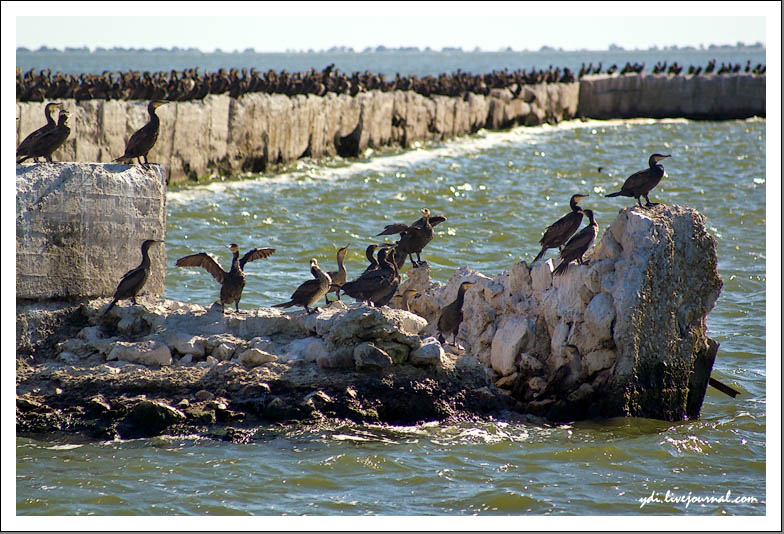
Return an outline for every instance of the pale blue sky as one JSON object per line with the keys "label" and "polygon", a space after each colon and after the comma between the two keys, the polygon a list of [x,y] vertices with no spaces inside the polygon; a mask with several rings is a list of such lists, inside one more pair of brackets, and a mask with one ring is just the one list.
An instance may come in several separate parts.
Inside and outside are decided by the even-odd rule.
{"label": "pale blue sky", "polygon": [[[583,48],[597,50],[616,44],[628,49],[652,47],[767,42],[765,15],[780,15],[779,2],[767,3],[626,3],[468,2],[445,5],[441,3],[369,2],[353,4],[337,2],[317,3],[308,2],[188,3],[187,13],[201,16],[172,16],[184,11],[182,4],[113,2],[100,5],[79,3],[49,4],[19,2],[11,4],[16,16],[16,45],[34,49],[44,45],[55,48],[78,47],[195,47],[205,51],[253,48],[259,52],[318,49],[340,46],[352,47],[356,50],[383,45],[388,47],[413,46],[440,49],[446,46],[495,50],[509,46],[516,50],[536,50],[544,45],[571,50]],[[146,10],[157,14],[150,17],[117,17],[117,13],[138,13]],[[676,16],[642,16],[646,14],[680,14]],[[59,15],[38,17],[39,12]],[[86,13],[103,15],[99,17],[84,17]],[[706,11],[718,16],[703,16]],[[570,16],[552,16],[561,12]]]}

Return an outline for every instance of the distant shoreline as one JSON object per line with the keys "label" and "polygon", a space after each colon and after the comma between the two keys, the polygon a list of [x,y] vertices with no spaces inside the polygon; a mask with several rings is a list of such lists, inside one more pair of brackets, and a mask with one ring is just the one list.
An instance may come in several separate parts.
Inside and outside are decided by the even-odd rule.
{"label": "distant shoreline", "polygon": [[291,54],[305,55],[316,54],[424,54],[505,54],[510,53],[531,54],[544,53],[637,52],[701,52],[724,51],[757,51],[766,50],[766,45],[760,42],[747,45],[720,45],[712,44],[705,47],[684,46],[680,47],[676,45],[643,49],[628,49],[613,44],[607,49],[580,49],[568,50],[543,45],[539,50],[515,50],[510,47],[497,50],[483,50],[479,48],[465,50],[460,47],[447,47],[437,50],[427,47],[423,49],[416,47],[402,47],[392,48],[383,46],[371,47],[358,51],[351,47],[332,47],[328,49],[312,50],[258,51],[250,47],[244,50],[225,51],[218,49],[211,51],[203,51],[194,47],[184,48],[174,47],[169,49],[160,47],[150,48],[129,48],[117,47],[109,48],[97,47],[91,50],[88,46],[79,47],[51,48],[44,45],[33,51],[25,47],[16,47],[16,53],[29,55],[62,53],[67,54],[165,54],[176,55],[191,54],[214,55],[246,55]]}

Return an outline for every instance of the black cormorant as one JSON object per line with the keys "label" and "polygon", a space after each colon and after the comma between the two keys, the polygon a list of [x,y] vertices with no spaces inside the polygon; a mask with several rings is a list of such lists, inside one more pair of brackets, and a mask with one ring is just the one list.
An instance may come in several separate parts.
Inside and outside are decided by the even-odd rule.
{"label": "black cormorant", "polygon": [[239,312],[239,304],[245,284],[245,276],[243,269],[247,262],[262,258],[266,258],[275,252],[275,248],[255,248],[246,253],[240,260],[239,255],[240,251],[237,244],[233,243],[227,246],[233,254],[231,269],[227,272],[210,256],[204,252],[183,257],[177,260],[174,265],[184,267],[191,266],[202,267],[210,273],[221,286],[220,299],[221,304],[225,306],[235,302],[235,309]]}
{"label": "black cormorant", "polygon": [[635,173],[627,178],[620,191],[610,194],[604,196],[609,197],[615,197],[619,196],[632,197],[636,199],[641,207],[643,207],[640,200],[640,196],[646,197],[646,207],[658,205],[655,203],[651,203],[648,197],[648,193],[659,183],[664,174],[664,167],[656,162],[672,156],[657,153],[650,156],[649,161],[649,168]]}
{"label": "black cormorant", "polygon": [[[402,224],[397,224],[387,225],[383,231],[376,236],[400,234],[401,238],[397,243],[394,260],[398,268],[402,268],[407,254],[411,260],[412,264],[416,267],[422,264],[421,255],[422,250],[433,238],[433,227],[447,219],[442,216],[432,216],[428,208],[421,209],[422,217],[409,226]],[[417,253],[417,261],[413,260],[413,253]]]}
{"label": "black cormorant", "polygon": [[[54,102],[46,105],[44,111],[46,120],[46,124],[31,133],[21,142],[16,151],[16,157],[19,158],[25,156],[29,156],[28,151],[33,144],[40,136],[56,127],[56,123],[52,116],[52,112],[63,104]],[[38,156],[33,156],[35,162],[38,162]],[[17,164],[21,162],[22,160],[17,159]]]}
{"label": "black cormorant", "polygon": [[326,295],[330,288],[332,282],[330,276],[320,268],[316,259],[310,259],[311,272],[315,279],[308,280],[300,285],[291,296],[291,300],[287,302],[275,305],[272,307],[281,308],[287,308],[295,305],[299,306],[303,306],[308,314],[314,313],[319,310],[316,306],[313,310],[309,309],[322,298]]}
{"label": "black cormorant", "polygon": [[119,300],[131,299],[134,305],[136,304],[136,297],[144,286],[150,274],[150,259],[148,253],[149,248],[156,243],[162,243],[163,241],[150,239],[143,242],[141,246],[141,250],[142,260],[139,266],[129,271],[124,275],[119,283],[114,295],[112,301],[103,314],[104,315],[109,312]]}
{"label": "black cormorant", "polygon": [[159,131],[160,121],[155,112],[156,108],[169,102],[163,100],[151,100],[148,105],[149,122],[144,126],[133,134],[126,145],[125,152],[122,156],[114,160],[114,162],[126,162],[136,157],[140,164],[142,163],[141,158],[144,157],[144,165],[148,164],[147,155],[157,141]]}
{"label": "black cormorant", "polygon": [[347,272],[344,266],[344,259],[347,253],[347,251],[350,245],[346,245],[345,247],[338,249],[337,256],[338,271],[329,271],[328,273],[331,279],[331,285],[329,291],[325,296],[326,304],[330,303],[328,296],[329,292],[335,292],[337,300],[340,300],[340,293],[342,285],[346,283],[347,276]]}
{"label": "black cormorant", "polygon": [[545,253],[547,249],[561,247],[578,229],[583,217],[583,213],[578,204],[580,200],[590,195],[574,194],[570,200],[570,206],[572,211],[555,222],[546,229],[543,236],[540,240],[542,248],[538,255],[534,258],[533,263],[539,260]]}
{"label": "black cormorant", "polygon": [[473,284],[469,282],[463,282],[459,287],[456,299],[451,303],[442,308],[440,316],[438,320],[439,340],[444,345],[445,341],[444,335],[449,334],[453,335],[453,343],[456,347],[456,336],[463,318],[462,309],[465,293]]}
{"label": "black cormorant", "polygon": [[563,248],[560,254],[561,262],[559,266],[554,270],[554,275],[560,275],[566,272],[571,261],[577,260],[579,264],[583,263],[582,257],[596,237],[598,233],[598,225],[594,219],[593,210],[586,209],[582,211],[589,219],[589,224],[572,237]]}
{"label": "black cormorant", "polygon": [[69,115],[68,111],[60,110],[58,117],[58,122],[54,128],[45,132],[30,142],[27,148],[25,156],[18,159],[16,163],[19,164],[30,158],[36,158],[43,156],[47,162],[52,162],[52,153],[62,146],[70,134],[70,128],[66,125]]}
{"label": "black cormorant", "polygon": [[378,253],[378,259],[379,267],[374,270],[366,271],[356,279],[343,285],[343,293],[360,301],[365,301],[377,306],[382,306],[388,304],[397,289],[400,282],[400,274],[394,259],[394,247],[382,247]]}

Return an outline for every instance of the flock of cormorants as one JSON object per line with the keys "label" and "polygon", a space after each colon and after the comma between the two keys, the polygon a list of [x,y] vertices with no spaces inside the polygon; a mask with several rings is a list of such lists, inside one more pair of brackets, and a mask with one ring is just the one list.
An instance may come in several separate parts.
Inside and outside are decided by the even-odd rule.
{"label": "flock of cormorants", "polygon": [[[332,291],[340,301],[340,292],[374,306],[386,306],[396,295],[401,280],[400,271],[408,257],[414,268],[424,265],[421,256],[422,250],[434,237],[434,227],[447,219],[443,216],[431,214],[429,208],[423,208],[419,219],[409,225],[399,223],[388,225],[376,236],[397,235],[401,237],[394,243],[372,244],[365,249],[369,264],[361,276],[348,282],[344,261],[349,245],[340,249],[337,254],[338,271],[324,272],[314,257],[310,261],[310,270],[313,277],[299,285],[288,301],[274,306],[279,307],[303,306],[308,314],[319,310],[313,306],[324,297],[329,305],[327,294]],[[554,270],[555,275],[564,274],[573,260],[583,265],[583,256],[598,235],[598,227],[591,209],[583,210],[578,203],[590,195],[574,194],[570,200],[570,212],[548,227],[540,241],[542,248],[532,263],[537,262],[549,248],[560,248],[560,263]],[[183,257],[176,261],[176,267],[202,267],[221,285],[220,302],[223,306],[234,304],[237,312],[245,284],[244,267],[248,262],[268,257],[275,252],[275,248],[254,248],[240,258],[239,246],[233,243],[228,246],[233,255],[230,271],[226,271],[210,256],[204,252]],[[62,104],[51,103],[44,107],[47,123],[24,139],[17,149],[17,164],[29,158],[45,157],[51,163],[51,153],[64,142],[71,130],[65,124],[69,114],[64,110],[60,111],[58,123],[54,123],[51,113]],[[130,137],[123,155],[114,161],[128,162],[136,158],[139,164],[148,165],[147,154],[157,140],[161,123],[154,110],[168,102],[154,99],[148,104],[149,122]],[[648,199],[648,193],[660,182],[665,170],[658,162],[670,156],[656,153],[649,157],[649,167],[630,176],[619,191],[605,196],[610,197],[624,196],[635,198],[642,209],[641,197],[646,197],[646,207],[656,206]],[[149,248],[159,240],[145,240],[141,247],[142,263],[124,275],[105,314],[120,300],[131,299],[134,304],[150,273]],[[438,323],[442,343],[444,334],[451,334],[455,339],[462,317],[462,306],[465,293],[471,284],[464,281],[460,286],[456,300],[443,308]],[[402,306],[406,309],[413,292],[400,295]],[[590,223],[577,233],[584,214]]]}
{"label": "flock of cormorants", "polygon": [[[621,68],[614,64],[604,71],[601,62],[596,66],[583,64],[576,74],[567,67],[542,69],[495,70],[488,74],[474,74],[462,71],[434,76],[397,75],[392,79],[367,71],[349,74],[342,72],[332,64],[321,70],[312,69],[303,73],[278,72],[271,70],[261,73],[254,68],[228,69],[199,73],[199,67],[170,72],[106,71],[100,74],[65,74],[47,69],[39,71],[32,69],[24,73],[18,67],[16,74],[16,101],[34,101],[38,102],[73,98],[77,101],[100,99],[185,101],[202,99],[208,95],[228,94],[235,98],[247,93],[284,94],[290,96],[302,94],[324,95],[330,93],[354,95],[371,90],[390,91],[412,91],[424,95],[464,96],[469,93],[488,95],[490,90],[508,88],[518,94],[523,86],[542,83],[573,82],[591,74],[625,75],[644,72],[645,63],[627,63]],[[750,59],[743,69],[740,64],[723,64],[716,70],[716,60],[711,60],[706,67],[689,66],[686,75],[751,73],[757,75],[765,74],[765,65],[759,64],[752,68]],[[669,64],[657,62],[653,69],[653,74],[680,75],[684,67],[676,62]]]}

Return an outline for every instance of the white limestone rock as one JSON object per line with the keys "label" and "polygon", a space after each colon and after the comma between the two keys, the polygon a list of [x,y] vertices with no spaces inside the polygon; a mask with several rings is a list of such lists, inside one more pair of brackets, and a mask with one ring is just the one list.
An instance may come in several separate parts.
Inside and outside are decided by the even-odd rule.
{"label": "white limestone rock", "polygon": [[273,362],[278,360],[277,356],[265,352],[256,348],[251,348],[244,351],[238,355],[239,362],[248,367],[253,367],[267,363]]}
{"label": "white limestone rock", "polygon": [[518,355],[526,350],[526,346],[533,339],[535,324],[527,318],[511,316],[507,319],[496,332],[492,342],[491,351],[491,364],[493,369],[501,375],[509,375],[517,369],[516,363]]}
{"label": "white limestone rock", "polygon": [[167,366],[172,364],[172,358],[170,350],[166,344],[156,339],[149,339],[141,342],[126,342],[118,341],[108,356],[106,360],[118,360],[145,365]]}
{"label": "white limestone rock", "polygon": [[441,344],[435,337],[430,337],[423,340],[422,346],[410,353],[409,360],[413,365],[426,366],[442,366],[445,352]]}

